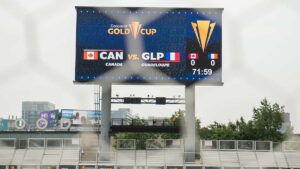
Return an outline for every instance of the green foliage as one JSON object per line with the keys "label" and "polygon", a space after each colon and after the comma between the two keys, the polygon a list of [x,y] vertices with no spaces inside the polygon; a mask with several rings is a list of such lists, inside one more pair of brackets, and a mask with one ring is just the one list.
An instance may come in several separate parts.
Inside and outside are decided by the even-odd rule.
{"label": "green foliage", "polygon": [[136,141],[136,148],[139,149],[146,149],[146,140],[151,139],[178,139],[180,138],[180,134],[178,133],[147,133],[144,132],[140,133],[118,133],[115,135],[115,139],[135,139]]}
{"label": "green foliage", "polygon": [[232,123],[227,124],[229,125],[222,124],[215,122],[214,123],[208,126],[209,127],[204,127],[200,129],[199,133],[201,138],[203,139],[212,140],[218,140],[222,138],[222,139],[229,140],[233,140],[237,138],[236,126]]}
{"label": "green foliage", "polygon": [[278,141],[282,141],[292,133],[292,128],[288,129],[284,134],[279,131],[282,126],[283,118],[284,113],[286,113],[283,106],[279,106],[277,103],[273,104],[269,103],[266,99],[263,99],[259,108],[253,108],[253,119],[247,122],[246,123],[243,117],[242,117],[234,123],[231,122],[226,125],[215,122],[207,127],[204,127],[199,130],[199,132],[201,139],[224,140],[266,140],[278,142]]}
{"label": "green foliage", "polygon": [[[196,119],[196,129],[201,139],[210,140],[265,140],[277,142],[282,141],[292,134],[293,127],[290,127],[284,134],[279,131],[282,126],[283,118],[284,113],[286,113],[283,106],[279,106],[277,103],[273,104],[269,103],[266,99],[263,99],[259,107],[253,109],[253,120],[245,121],[243,117],[235,122],[230,122],[226,124],[215,122],[206,127],[201,127],[200,119]],[[179,133],[176,134],[172,133],[117,133],[115,139],[137,139],[137,149],[146,149],[146,139],[177,139],[181,137]],[[165,119],[163,124],[166,125],[170,125],[170,124],[178,126],[181,124],[185,116],[185,112],[183,110],[179,110],[174,113],[170,119]],[[133,124],[138,125],[147,125],[146,120],[141,119],[137,116],[133,118]]]}
{"label": "green foliage", "polygon": [[255,128],[252,120],[251,120],[247,122],[246,123],[243,117],[241,117],[239,121],[238,119],[236,122],[238,136],[237,139],[240,140],[257,140],[258,138],[256,132],[257,132]]}
{"label": "green foliage", "polygon": [[129,125],[134,125],[138,126],[139,125],[143,126],[147,125],[147,121],[145,119],[141,119],[140,117],[136,115],[137,116],[134,116],[131,120],[131,124]]}
{"label": "green foliage", "polygon": [[183,121],[185,116],[185,112],[184,111],[179,109],[179,110],[174,113],[170,119],[172,123],[176,126],[180,126],[180,125]]}
{"label": "green foliage", "polygon": [[[179,139],[180,137],[180,133],[147,133],[143,132],[141,133],[118,133],[115,135],[115,139],[136,139],[136,148],[139,149],[145,149],[146,147],[146,140],[151,139]],[[172,125],[179,126],[185,115],[184,111],[180,110],[179,110],[175,112],[170,119],[164,119],[163,121],[163,125],[168,126]],[[135,116],[134,116],[131,121],[132,121],[132,125],[144,125],[144,126],[148,125],[146,120],[139,118],[141,117]]]}
{"label": "green foliage", "polygon": [[279,132],[279,130],[282,126],[284,112],[284,106],[280,106],[276,103],[272,105],[265,99],[261,101],[261,104],[259,108],[254,108],[253,110],[254,114],[253,115],[253,121],[254,127],[257,131],[257,135],[260,140],[266,140],[281,141],[285,138],[283,134]]}

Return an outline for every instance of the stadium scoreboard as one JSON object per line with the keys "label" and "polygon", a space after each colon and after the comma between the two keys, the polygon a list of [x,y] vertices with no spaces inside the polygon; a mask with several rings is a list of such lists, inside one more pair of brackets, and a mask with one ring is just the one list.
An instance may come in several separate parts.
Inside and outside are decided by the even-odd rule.
{"label": "stadium scoreboard", "polygon": [[[144,82],[148,82],[167,83],[173,81],[188,84],[203,80],[209,84],[218,85],[222,85],[222,15],[223,9],[215,8],[126,8],[97,7],[76,7],[77,15],[76,38],[76,59],[75,82],[82,82],[105,81],[114,82],[118,82],[122,81],[135,83]],[[130,67],[134,64],[134,68]]]}

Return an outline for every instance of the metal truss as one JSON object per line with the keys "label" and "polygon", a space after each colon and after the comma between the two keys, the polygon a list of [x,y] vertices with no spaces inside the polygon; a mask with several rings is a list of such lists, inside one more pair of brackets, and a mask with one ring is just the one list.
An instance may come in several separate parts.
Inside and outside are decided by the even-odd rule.
{"label": "metal truss", "polygon": [[183,98],[159,98],[163,100],[165,99],[165,102],[163,103],[157,102],[158,98],[140,98],[136,97],[134,98],[140,99],[140,103],[126,103],[125,100],[127,97],[112,97],[111,99],[111,103],[114,104],[156,104],[160,105],[171,104],[185,104],[185,99]]}

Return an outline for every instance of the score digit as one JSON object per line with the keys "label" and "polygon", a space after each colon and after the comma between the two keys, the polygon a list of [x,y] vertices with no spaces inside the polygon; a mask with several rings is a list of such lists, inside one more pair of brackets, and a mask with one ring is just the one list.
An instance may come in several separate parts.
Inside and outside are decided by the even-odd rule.
{"label": "score digit", "polygon": [[195,60],[191,60],[191,66],[195,66]]}
{"label": "score digit", "polygon": [[211,66],[215,66],[215,60],[211,60]]}

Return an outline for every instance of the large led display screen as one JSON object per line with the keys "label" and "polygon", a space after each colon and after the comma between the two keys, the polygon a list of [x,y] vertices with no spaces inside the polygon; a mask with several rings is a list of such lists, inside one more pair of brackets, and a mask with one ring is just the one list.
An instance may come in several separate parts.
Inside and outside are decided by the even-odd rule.
{"label": "large led display screen", "polygon": [[71,121],[72,125],[77,125],[90,124],[94,124],[100,120],[100,112],[86,110],[82,110],[66,109],[61,109],[62,119],[69,119]]}
{"label": "large led display screen", "polygon": [[222,9],[215,8],[211,9],[188,9],[180,8],[176,9],[160,8],[116,8],[80,7],[76,7],[77,13],[76,40],[76,59],[75,82],[82,82],[104,81],[115,82],[123,81],[136,83],[140,82],[161,83],[167,83],[173,81],[187,84],[191,84],[198,81],[206,82],[207,84],[222,85]]}

